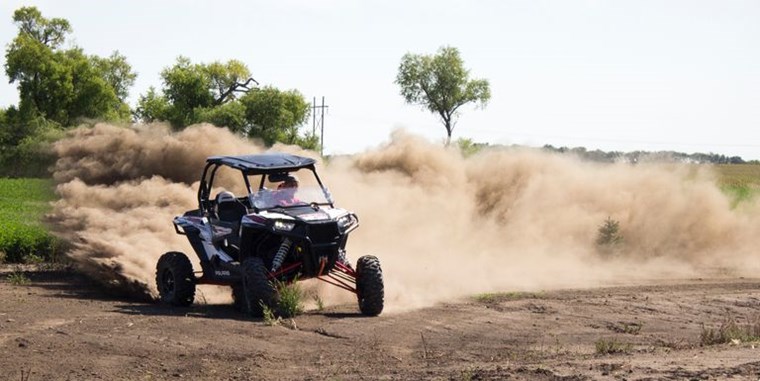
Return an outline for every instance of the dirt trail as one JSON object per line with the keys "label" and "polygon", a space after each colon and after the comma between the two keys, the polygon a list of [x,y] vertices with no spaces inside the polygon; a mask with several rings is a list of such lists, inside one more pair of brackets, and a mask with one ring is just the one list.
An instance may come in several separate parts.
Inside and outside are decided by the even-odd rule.
{"label": "dirt trail", "polygon": [[[757,379],[760,375],[760,348],[751,342],[700,347],[701,327],[716,328],[730,314],[740,323],[757,319],[760,305],[760,279],[691,279],[624,286],[525,293],[502,293],[480,299],[466,298],[423,309],[368,318],[358,315],[355,304],[339,305],[320,312],[311,311],[291,321],[274,327],[242,316],[227,305],[201,305],[180,309],[110,297],[98,286],[80,276],[66,271],[27,272],[33,283],[26,286],[9,285],[6,271],[0,278],[0,380],[18,380],[22,372],[32,372],[28,380],[136,379],[287,380],[417,380],[421,379],[456,380],[710,379]],[[597,355],[597,342],[617,343],[626,353]]]}

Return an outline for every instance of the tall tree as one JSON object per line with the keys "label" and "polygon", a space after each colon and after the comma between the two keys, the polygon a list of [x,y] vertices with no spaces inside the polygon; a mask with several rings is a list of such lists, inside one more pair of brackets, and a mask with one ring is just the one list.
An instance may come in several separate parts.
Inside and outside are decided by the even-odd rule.
{"label": "tall tree", "polygon": [[258,84],[251,76],[250,72],[246,65],[240,61],[232,59],[226,63],[214,62],[206,66],[205,69],[208,74],[211,81],[215,104],[219,105],[237,98],[238,94],[250,91],[252,83]]}
{"label": "tall tree", "polygon": [[134,117],[138,120],[145,122],[164,121],[169,121],[169,116],[171,112],[171,106],[166,96],[159,92],[152,86],[151,86],[145,94],[139,96],[137,105],[134,111]]}
{"label": "tall tree", "polygon": [[71,32],[71,27],[68,21],[60,18],[46,19],[36,7],[22,7],[15,11],[12,19],[19,29],[19,35],[26,36],[52,49],[59,47],[65,40],[65,35]]}
{"label": "tall tree", "polygon": [[296,144],[309,149],[316,149],[317,139],[313,136],[300,134],[299,128],[308,117],[310,109],[306,99],[296,90],[282,91],[274,87],[254,88],[257,83],[252,77],[246,65],[236,60],[206,64],[193,64],[188,58],[179,57],[174,65],[162,70],[163,88],[161,94],[153,88],[139,98],[135,116],[142,121],[169,121],[174,128],[179,129],[194,123],[207,122],[253,138],[260,138],[268,145],[278,142]]}
{"label": "tall tree", "polygon": [[161,75],[164,82],[164,94],[173,107],[169,109],[170,113],[165,120],[169,121],[176,127],[182,127],[194,123],[193,116],[193,109],[201,107],[208,107],[212,105],[213,101],[213,96],[210,90],[210,79],[201,65],[192,64],[188,58],[184,57],[179,57],[175,65],[162,71]]}
{"label": "tall tree", "polygon": [[255,81],[250,75],[248,68],[241,61],[231,60],[226,63],[216,62],[209,64],[193,64],[188,58],[180,56],[174,65],[163,70],[161,74],[163,82],[162,96],[153,89],[139,99],[135,116],[144,121],[162,120],[170,122],[175,128],[181,128],[191,124],[203,121],[218,123],[237,131],[242,129],[243,113],[239,107],[225,105],[238,99],[239,94],[248,92]]}
{"label": "tall tree", "polygon": [[464,63],[457,48],[451,47],[441,47],[435,55],[423,55],[408,53],[402,57],[395,83],[400,86],[401,94],[407,103],[419,105],[433,113],[439,116],[447,132],[447,145],[448,145],[459,114],[460,107],[471,102],[484,108],[490,98],[490,90],[488,81],[483,79],[469,79],[469,70],[464,68]]}
{"label": "tall tree", "polygon": [[62,126],[67,126],[82,118],[90,118],[112,120],[124,120],[129,118],[129,109],[125,102],[128,87],[134,82],[135,76],[125,58],[117,53],[106,59],[85,55],[81,48],[75,47],[65,50],[61,49],[67,34],[71,32],[71,28],[67,20],[55,18],[46,20],[35,7],[23,7],[15,11],[13,19],[20,32],[6,50],[5,69],[11,83],[17,83],[20,100],[19,104],[20,122],[25,123],[39,117],[52,121]]}
{"label": "tall tree", "polygon": [[129,89],[133,86],[138,73],[133,72],[131,66],[127,61],[126,57],[115,51],[107,58],[103,58],[96,56],[91,57],[95,67],[100,73],[100,75],[111,87],[120,101],[125,102],[129,94]]}
{"label": "tall tree", "polygon": [[[268,145],[278,141],[289,144],[297,144],[302,145],[315,139],[306,135],[305,140],[299,134],[299,128],[309,116],[310,106],[301,93],[295,90],[283,91],[270,86],[259,89],[255,89],[243,96],[240,100],[245,107],[246,113],[246,119],[249,125],[247,133],[251,137],[261,137]],[[317,148],[315,142],[307,148]]]}

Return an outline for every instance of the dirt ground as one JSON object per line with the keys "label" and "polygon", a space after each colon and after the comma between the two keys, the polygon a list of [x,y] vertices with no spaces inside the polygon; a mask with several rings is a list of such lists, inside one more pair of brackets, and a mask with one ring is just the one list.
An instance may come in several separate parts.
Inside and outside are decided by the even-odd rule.
{"label": "dirt ground", "polygon": [[[28,270],[29,285],[11,285],[7,267],[0,277],[0,380],[142,380],[185,379],[233,380],[533,380],[760,379],[760,344],[739,342],[700,346],[700,334],[717,327],[731,315],[738,323],[755,322],[760,313],[760,279],[691,279],[605,288],[546,291],[538,293],[504,293],[459,300],[420,310],[363,318],[353,303],[310,312],[274,327],[246,318],[227,305],[198,305],[188,308],[174,308],[113,297],[83,277],[67,270]],[[608,344],[611,353],[599,354],[596,346]]]}

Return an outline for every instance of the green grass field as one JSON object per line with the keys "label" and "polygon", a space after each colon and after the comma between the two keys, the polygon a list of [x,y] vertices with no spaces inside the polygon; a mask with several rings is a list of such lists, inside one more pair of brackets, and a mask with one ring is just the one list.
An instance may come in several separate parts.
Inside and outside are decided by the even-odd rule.
{"label": "green grass field", "polygon": [[52,179],[11,179],[1,178],[0,183],[0,261],[16,263],[55,259],[55,252],[57,245],[57,241],[42,224],[41,220],[44,214],[50,210],[50,202],[55,199]]}
{"label": "green grass field", "polygon": [[726,164],[714,166],[719,176],[719,185],[723,192],[733,197],[733,207],[744,201],[748,201],[756,197],[760,194],[760,165],[754,164],[749,164],[735,165]]}

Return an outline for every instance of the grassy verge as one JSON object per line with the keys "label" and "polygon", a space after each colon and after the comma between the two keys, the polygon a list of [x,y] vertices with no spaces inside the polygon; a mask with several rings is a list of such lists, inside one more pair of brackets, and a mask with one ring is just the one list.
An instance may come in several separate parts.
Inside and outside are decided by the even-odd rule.
{"label": "grassy verge", "polygon": [[714,166],[719,175],[718,184],[723,192],[732,198],[732,207],[735,207],[741,203],[752,200],[760,194],[760,165],[750,164],[726,164]]}
{"label": "grassy verge", "polygon": [[58,246],[58,241],[42,224],[41,220],[44,214],[50,210],[50,202],[55,199],[52,180],[46,179],[32,179],[28,178],[14,179],[1,178],[0,183],[0,262],[17,263],[23,263],[55,260]]}

